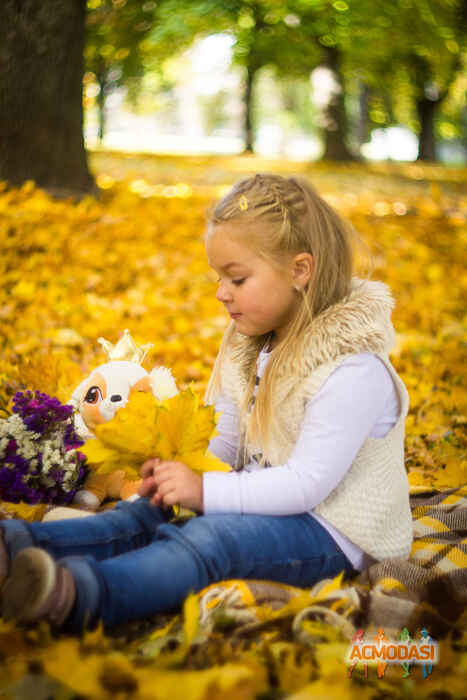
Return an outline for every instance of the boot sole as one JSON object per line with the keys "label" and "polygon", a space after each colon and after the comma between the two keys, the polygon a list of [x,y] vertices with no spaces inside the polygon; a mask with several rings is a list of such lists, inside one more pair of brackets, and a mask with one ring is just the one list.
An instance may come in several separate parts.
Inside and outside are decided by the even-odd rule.
{"label": "boot sole", "polygon": [[38,613],[54,588],[56,579],[56,566],[54,561],[46,551],[35,547],[28,547],[20,552],[12,561],[10,573],[3,586],[2,593],[2,615],[5,620],[15,620],[19,622],[31,622],[37,619]]}

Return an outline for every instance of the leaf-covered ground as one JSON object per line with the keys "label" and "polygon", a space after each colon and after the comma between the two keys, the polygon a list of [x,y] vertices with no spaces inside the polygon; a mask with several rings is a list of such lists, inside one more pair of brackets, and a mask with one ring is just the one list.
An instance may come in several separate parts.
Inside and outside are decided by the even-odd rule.
{"label": "leaf-covered ground", "polygon": [[[155,343],[144,364],[148,368],[160,363],[171,368],[179,387],[203,392],[228,318],[215,296],[215,282],[205,260],[202,239],[207,211],[232,183],[249,173],[271,171],[287,174],[305,174],[330,203],[351,220],[371,249],[374,265],[373,278],[389,282],[397,302],[393,317],[399,343],[391,359],[409,389],[411,405],[407,423],[406,457],[412,489],[443,488],[466,483],[466,395],[462,383],[466,357],[466,324],[467,170],[418,165],[309,165],[245,157],[159,157],[94,152],[90,161],[102,191],[101,200],[55,201],[29,183],[19,190],[0,190],[1,289],[0,294],[0,409],[5,410],[13,393],[21,388],[39,389],[66,401],[81,378],[104,359],[96,340],[101,335],[115,343],[125,327],[139,343]],[[25,630],[0,622],[0,689],[6,697],[53,697],[224,698],[309,698],[382,697],[433,698],[461,697],[465,685],[467,636],[444,640],[433,676],[423,681],[420,672],[402,682],[400,667],[390,667],[382,680],[372,671],[365,680],[360,673],[348,680],[343,659],[348,642],[332,628],[323,625],[314,645],[296,641],[286,620],[248,638],[238,638],[220,624],[206,644],[186,643],[187,628],[173,644],[179,658],[163,656],[147,641],[155,629],[154,621],[133,626],[109,638],[98,631],[80,640],[51,636],[46,625]],[[160,628],[172,620],[170,614],[155,625]]]}

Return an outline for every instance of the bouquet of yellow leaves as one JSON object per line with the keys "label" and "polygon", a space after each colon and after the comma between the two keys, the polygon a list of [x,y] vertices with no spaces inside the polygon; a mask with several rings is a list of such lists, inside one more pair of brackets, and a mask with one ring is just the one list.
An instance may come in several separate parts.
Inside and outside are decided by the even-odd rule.
{"label": "bouquet of yellow leaves", "polygon": [[222,471],[230,471],[230,467],[207,451],[209,441],[216,433],[216,418],[213,406],[200,406],[198,396],[189,388],[163,401],[158,401],[151,393],[141,392],[132,392],[126,406],[119,409],[113,419],[95,428],[96,439],[89,439],[80,451],[84,453],[92,467],[99,473],[107,473],[124,469],[128,478],[138,478],[140,468],[145,460],[158,456],[164,461],[180,461],[196,471],[201,472],[213,470]]}

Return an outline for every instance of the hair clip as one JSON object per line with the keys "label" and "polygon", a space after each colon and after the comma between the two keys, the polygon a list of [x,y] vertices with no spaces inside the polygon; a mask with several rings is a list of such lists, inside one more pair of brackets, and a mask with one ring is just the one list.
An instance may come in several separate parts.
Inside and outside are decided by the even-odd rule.
{"label": "hair clip", "polygon": [[242,211],[246,211],[248,208],[248,201],[245,195],[241,195],[241,196],[239,199],[239,206],[241,210]]}

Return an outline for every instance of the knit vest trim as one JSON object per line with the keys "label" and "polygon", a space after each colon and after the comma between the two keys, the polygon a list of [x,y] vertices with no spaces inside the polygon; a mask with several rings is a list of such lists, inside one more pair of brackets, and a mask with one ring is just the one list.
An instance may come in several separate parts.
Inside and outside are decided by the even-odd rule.
{"label": "knit vest trim", "polygon": [[[378,560],[396,557],[408,558],[412,544],[413,530],[409,499],[409,485],[404,463],[404,432],[409,403],[408,391],[389,360],[389,353],[395,342],[395,335],[390,316],[395,303],[389,289],[382,282],[364,281],[354,278],[348,297],[327,309],[315,318],[304,338],[303,351],[298,364],[286,359],[280,372],[275,401],[273,432],[274,440],[267,450],[258,445],[244,444],[243,438],[245,426],[239,426],[240,442],[237,457],[237,468],[242,468],[245,459],[261,450],[270,466],[275,466],[286,463],[296,443],[304,417],[306,402],[316,394],[332,372],[350,355],[368,352],[378,356],[390,372],[399,396],[400,414],[398,421],[384,438],[367,438],[344,477],[326,499],[313,509],[364,550]],[[239,410],[253,364],[258,356],[257,344],[249,337],[235,332],[221,368],[221,392],[230,398]]]}

